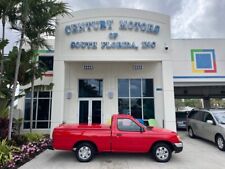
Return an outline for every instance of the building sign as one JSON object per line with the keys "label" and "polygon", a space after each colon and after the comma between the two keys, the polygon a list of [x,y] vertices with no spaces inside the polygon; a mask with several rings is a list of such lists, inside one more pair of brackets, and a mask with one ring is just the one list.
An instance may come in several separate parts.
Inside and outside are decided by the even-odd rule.
{"label": "building sign", "polygon": [[192,70],[192,72],[197,73],[216,73],[217,70],[216,65],[215,53],[214,49],[192,49],[191,52]]}
{"label": "building sign", "polygon": [[[135,49],[135,50],[139,49],[139,47],[143,49],[153,49],[157,46],[155,41],[142,41],[139,45],[135,42],[123,41],[116,41],[117,37],[119,36],[119,32],[111,32],[108,34],[108,38],[112,41],[108,41],[100,42],[98,45],[98,42],[94,41],[90,41],[86,42],[82,41],[72,41],[70,44],[70,48],[73,49],[95,49],[99,48],[104,49]],[[96,21],[82,22],[74,24],[66,25],[65,28],[65,33],[67,36],[79,34],[79,33],[97,31],[112,30],[113,24],[113,20],[98,20],[100,21]],[[119,28],[117,28],[121,31],[127,31],[142,32],[144,33],[157,35],[158,34],[160,30],[160,26],[149,23],[136,21],[128,20],[120,20],[119,23]]]}

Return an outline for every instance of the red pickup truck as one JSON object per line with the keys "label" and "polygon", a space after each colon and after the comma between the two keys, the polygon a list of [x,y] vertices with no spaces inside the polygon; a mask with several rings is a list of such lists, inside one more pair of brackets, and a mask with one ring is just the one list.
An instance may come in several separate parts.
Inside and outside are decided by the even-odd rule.
{"label": "red pickup truck", "polygon": [[58,127],[54,128],[53,135],[52,149],[65,150],[71,150],[75,151],[75,154],[78,161],[83,162],[88,162],[93,158],[96,153],[103,152],[118,152],[141,153],[150,153],[156,161],[161,162],[166,162],[170,160],[173,151],[176,153],[181,152],[183,148],[182,142],[179,136],[175,132],[164,129],[153,127],[146,127],[140,123],[130,115],[117,115],[112,116],[111,126],[107,125],[98,125],[76,124],[63,124]]}

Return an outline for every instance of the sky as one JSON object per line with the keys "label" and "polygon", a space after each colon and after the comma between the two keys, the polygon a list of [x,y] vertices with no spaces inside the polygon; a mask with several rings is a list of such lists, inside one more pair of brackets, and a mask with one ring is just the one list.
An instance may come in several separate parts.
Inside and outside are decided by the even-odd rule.
{"label": "sky", "polygon": [[[171,20],[171,38],[176,39],[181,39],[204,38],[225,38],[225,0],[62,0],[68,4],[69,8],[73,11],[96,8],[128,8],[145,10],[153,12],[161,13],[170,16]],[[7,47],[6,51],[10,50],[13,45],[15,45],[15,41],[18,39],[19,35],[14,33],[8,29],[6,33],[6,37],[9,37],[10,43]],[[2,34],[2,28],[0,28],[0,34]]]}

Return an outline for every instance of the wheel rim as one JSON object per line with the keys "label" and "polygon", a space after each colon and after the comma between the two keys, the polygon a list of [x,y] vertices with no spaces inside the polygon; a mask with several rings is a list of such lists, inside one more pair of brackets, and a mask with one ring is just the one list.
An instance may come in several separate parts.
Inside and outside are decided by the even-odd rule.
{"label": "wheel rim", "polygon": [[193,132],[191,128],[190,127],[188,134],[189,132],[189,136],[192,137],[193,137]]}
{"label": "wheel rim", "polygon": [[165,147],[158,147],[156,151],[156,155],[158,159],[162,160],[166,160],[169,156],[169,152],[167,148]]}
{"label": "wheel rim", "polygon": [[218,147],[221,149],[223,149],[224,145],[224,140],[220,137],[218,137],[217,142]]}
{"label": "wheel rim", "polygon": [[84,160],[88,160],[86,159],[90,158],[91,154],[91,149],[89,147],[85,146],[84,146],[80,148],[78,152],[79,157]]}

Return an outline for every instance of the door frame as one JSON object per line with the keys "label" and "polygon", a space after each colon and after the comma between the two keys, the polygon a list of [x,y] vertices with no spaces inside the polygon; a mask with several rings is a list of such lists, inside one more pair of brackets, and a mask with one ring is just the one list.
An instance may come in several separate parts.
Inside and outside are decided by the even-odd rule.
{"label": "door frame", "polygon": [[99,124],[102,124],[103,116],[103,112],[102,114],[103,110],[102,112],[103,108],[102,109],[103,105],[102,107],[103,103],[103,99],[101,98],[79,98],[78,101],[78,122],[79,124],[80,112],[80,101],[88,101],[88,124],[92,124],[92,107],[93,101],[101,101],[101,123]]}

